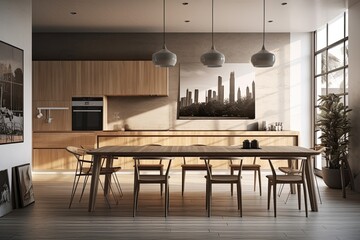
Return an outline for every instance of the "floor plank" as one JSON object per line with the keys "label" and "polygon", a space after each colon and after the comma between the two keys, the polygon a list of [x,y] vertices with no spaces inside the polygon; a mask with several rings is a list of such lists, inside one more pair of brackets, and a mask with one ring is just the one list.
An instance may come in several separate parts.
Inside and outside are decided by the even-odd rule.
{"label": "floor plank", "polygon": [[154,239],[322,239],[337,240],[360,239],[360,194],[347,190],[347,198],[343,200],[340,190],[329,189],[319,180],[323,204],[319,204],[319,212],[310,212],[306,219],[303,205],[301,212],[297,208],[297,195],[291,195],[287,203],[284,203],[289,190],[286,186],[283,193],[278,199],[278,209],[277,218],[273,217],[272,207],[269,212],[266,208],[267,197],[266,180],[263,176],[263,196],[259,196],[258,190],[254,193],[252,183],[253,179],[251,173],[244,173],[243,180],[243,218],[239,217],[237,209],[236,197],[230,197],[230,187],[226,185],[215,185],[213,191],[213,206],[212,217],[208,219],[205,207],[205,181],[202,173],[192,173],[187,175],[185,193],[184,197],[181,196],[181,173],[175,171],[170,173],[170,209],[168,218],[164,217],[163,200],[159,192],[159,186],[153,185],[141,186],[137,216],[132,218],[133,184],[133,175],[129,172],[124,172],[118,175],[121,182],[124,195],[117,206],[112,198],[110,210],[100,190],[97,197],[96,208],[95,212],[89,213],[87,210],[89,183],[83,199],[79,204],[78,199],[80,191],[78,191],[72,208],[68,209],[69,197],[72,185],[73,176],[69,174],[51,173],[53,174],[35,173],[33,177],[35,196],[35,203],[25,208],[15,210],[0,219],[0,239]]}

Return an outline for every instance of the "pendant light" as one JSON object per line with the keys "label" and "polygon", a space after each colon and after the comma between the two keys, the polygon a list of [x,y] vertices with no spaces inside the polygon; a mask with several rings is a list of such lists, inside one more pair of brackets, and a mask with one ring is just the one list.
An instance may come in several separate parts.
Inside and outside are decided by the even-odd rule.
{"label": "pendant light", "polygon": [[275,55],[265,49],[265,0],[263,0],[263,42],[262,49],[251,57],[251,61],[254,67],[271,67],[274,65],[275,61]]}
{"label": "pendant light", "polygon": [[213,31],[214,25],[213,21],[214,17],[214,0],[212,0],[212,46],[210,50],[202,55],[200,60],[205,66],[210,67],[222,67],[225,61],[225,55],[215,49],[214,42],[214,35]]}
{"label": "pendant light", "polygon": [[152,55],[152,60],[155,66],[162,67],[171,67],[175,66],[177,61],[177,55],[167,49],[165,41],[165,0],[163,0],[163,45],[162,49]]}

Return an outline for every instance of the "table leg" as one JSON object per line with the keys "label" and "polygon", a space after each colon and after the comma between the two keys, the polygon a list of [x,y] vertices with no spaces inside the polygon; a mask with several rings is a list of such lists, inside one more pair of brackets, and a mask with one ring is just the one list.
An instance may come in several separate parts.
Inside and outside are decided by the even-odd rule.
{"label": "table leg", "polygon": [[94,211],[95,207],[96,198],[98,186],[100,172],[101,164],[101,156],[97,155],[94,156],[93,165],[93,169],[91,181],[90,191],[89,202],[88,211],[90,212]]}
{"label": "table leg", "polygon": [[[111,184],[111,172],[110,174],[106,174],[104,185],[104,196],[107,196],[108,195]],[[113,158],[111,156],[107,156],[106,159],[106,168],[110,169],[113,165]]]}
{"label": "table leg", "polygon": [[315,192],[314,174],[313,169],[313,165],[312,163],[313,159],[310,155],[306,160],[305,169],[308,190],[310,203],[311,205],[311,210],[315,212],[318,212],[317,198]]}

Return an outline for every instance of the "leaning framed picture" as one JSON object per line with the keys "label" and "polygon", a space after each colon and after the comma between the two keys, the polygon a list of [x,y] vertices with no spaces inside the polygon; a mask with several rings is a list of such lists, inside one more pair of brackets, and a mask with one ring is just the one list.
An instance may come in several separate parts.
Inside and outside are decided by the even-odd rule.
{"label": "leaning framed picture", "polygon": [[32,178],[30,164],[23,164],[25,165],[16,166],[15,168],[16,176],[17,188],[20,205],[22,207],[24,207],[34,202],[35,201],[34,196]]}
{"label": "leaning framed picture", "polygon": [[7,170],[3,170],[1,171],[0,172],[0,217],[1,217],[12,211],[12,204],[10,192],[10,187],[9,183],[8,174]]}
{"label": "leaning framed picture", "polygon": [[227,63],[219,68],[210,68],[198,63],[185,63],[180,65],[179,97],[178,102],[178,119],[255,119],[255,72],[253,66],[248,63]]}
{"label": "leaning framed picture", "polygon": [[24,55],[23,50],[2,41],[0,41],[0,144],[16,143],[25,141],[23,136],[24,130],[23,128],[24,124],[24,111],[23,107],[24,91],[24,62],[23,64]]}

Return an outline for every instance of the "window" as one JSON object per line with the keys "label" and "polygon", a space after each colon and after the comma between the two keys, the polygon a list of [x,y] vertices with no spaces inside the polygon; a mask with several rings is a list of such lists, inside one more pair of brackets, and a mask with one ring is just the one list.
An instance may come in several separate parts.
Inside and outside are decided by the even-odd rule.
{"label": "window", "polygon": [[[315,48],[314,56],[314,124],[314,144],[318,144],[321,142],[319,138],[320,133],[315,126],[319,114],[318,101],[319,95],[325,95],[331,93],[337,94],[343,97],[344,104],[348,106],[348,23],[347,25],[348,19],[347,12],[345,12],[321,28],[314,32],[314,39]],[[321,156],[318,156],[315,162],[315,168],[320,170],[324,164],[322,161]]]}

